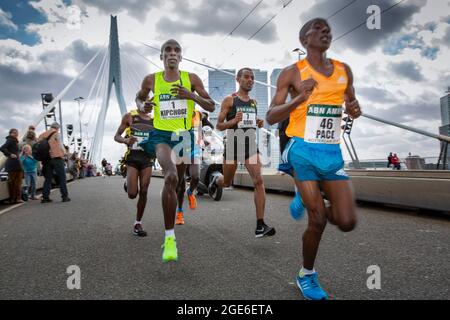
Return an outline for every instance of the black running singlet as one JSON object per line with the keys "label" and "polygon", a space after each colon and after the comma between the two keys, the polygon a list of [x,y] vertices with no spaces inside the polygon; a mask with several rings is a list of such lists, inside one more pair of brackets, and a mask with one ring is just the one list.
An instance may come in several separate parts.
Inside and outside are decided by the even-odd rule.
{"label": "black running singlet", "polygon": [[153,119],[144,119],[140,117],[137,109],[130,112],[132,119],[132,123],[126,130],[126,138],[133,136],[137,138],[137,141],[133,145],[128,148],[131,150],[144,150],[137,145],[145,139],[149,137],[149,133],[154,129],[153,123]]}
{"label": "black running singlet", "polygon": [[243,112],[243,117],[241,121],[235,126],[231,129],[242,129],[245,131],[249,129],[256,129],[257,127],[256,121],[257,117],[257,110],[256,101],[252,99],[248,101],[242,101],[237,95],[233,97],[233,104],[230,110],[226,116],[226,120],[229,121],[235,118],[237,112]]}

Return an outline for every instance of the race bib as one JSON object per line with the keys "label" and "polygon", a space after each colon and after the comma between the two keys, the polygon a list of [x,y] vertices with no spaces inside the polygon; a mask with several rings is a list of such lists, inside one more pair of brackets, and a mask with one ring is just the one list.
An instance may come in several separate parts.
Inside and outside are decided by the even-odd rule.
{"label": "race bib", "polygon": [[143,150],[138,144],[145,140],[145,139],[149,137],[149,132],[138,131],[134,131],[133,134],[134,137],[138,139],[137,140],[130,148],[132,150]]}
{"label": "race bib", "polygon": [[170,100],[160,100],[159,104],[160,110],[160,118],[164,120],[171,119],[187,118],[187,100],[176,99],[172,99]]}
{"label": "race bib", "polygon": [[255,128],[257,127],[256,118],[256,109],[252,107],[237,107],[237,112],[242,112],[243,116],[242,120],[238,123],[238,128]]}
{"label": "race bib", "polygon": [[320,105],[316,104],[308,106],[304,138],[305,142],[313,143],[334,144],[339,144],[340,142],[342,107],[334,105]]}

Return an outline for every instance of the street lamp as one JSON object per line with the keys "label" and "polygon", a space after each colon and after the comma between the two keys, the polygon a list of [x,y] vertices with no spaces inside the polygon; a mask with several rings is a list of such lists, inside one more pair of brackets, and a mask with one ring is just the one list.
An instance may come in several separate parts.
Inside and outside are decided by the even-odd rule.
{"label": "street lamp", "polygon": [[[85,128],[85,137],[86,135],[85,144],[86,149],[87,147],[88,146],[90,142],[89,132],[88,128],[89,124],[87,121],[87,123],[83,123],[83,125]],[[85,159],[87,159],[86,157]],[[86,156],[86,153],[85,154]]]}
{"label": "street lamp", "polygon": [[[47,114],[45,118],[44,119],[45,126],[45,130],[48,130],[51,123],[47,122],[52,120],[49,119],[53,118],[53,122],[54,120],[56,123],[56,119],[55,108],[53,107]],[[42,93],[41,96],[42,104],[44,110],[51,102],[52,102],[54,98],[52,94],[53,93]]]}
{"label": "street lamp", "polygon": [[79,110],[79,123],[80,135],[81,140],[82,138],[82,133],[81,116],[81,110],[80,101],[84,99],[84,98],[80,96],[80,97],[75,98],[74,100],[78,102]]}
{"label": "street lamp", "polygon": [[297,52],[298,54],[298,60],[301,60],[301,56],[306,54],[304,51],[299,48],[297,48],[293,50],[293,52]]}

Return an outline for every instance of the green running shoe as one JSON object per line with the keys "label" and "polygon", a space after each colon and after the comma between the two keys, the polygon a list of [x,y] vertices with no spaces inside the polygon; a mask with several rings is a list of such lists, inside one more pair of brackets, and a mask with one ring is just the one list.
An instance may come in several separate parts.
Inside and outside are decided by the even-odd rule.
{"label": "green running shoe", "polygon": [[178,260],[178,256],[176,242],[175,237],[171,236],[165,237],[165,241],[161,248],[164,248],[163,252],[162,257],[163,262],[176,261]]}

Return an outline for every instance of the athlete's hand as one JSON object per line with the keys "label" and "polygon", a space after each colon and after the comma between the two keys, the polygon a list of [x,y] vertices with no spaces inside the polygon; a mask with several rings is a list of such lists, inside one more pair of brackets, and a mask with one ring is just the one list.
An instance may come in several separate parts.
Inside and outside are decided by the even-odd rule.
{"label": "athlete's hand", "polygon": [[192,92],[178,84],[174,84],[171,89],[171,93],[181,99],[184,99],[193,100],[193,96],[194,94]]}
{"label": "athlete's hand", "polygon": [[129,146],[133,145],[136,141],[137,143],[137,138],[133,136],[132,136],[128,138],[127,137],[124,141],[126,145],[127,144]]}
{"label": "athlete's hand", "polygon": [[238,124],[241,120],[242,122],[243,116],[243,112],[237,112],[235,118],[234,117],[235,124]]}
{"label": "athlete's hand", "polygon": [[300,82],[300,89],[299,96],[303,99],[301,100],[306,101],[309,97],[317,85],[317,83],[313,78],[309,78],[309,79]]}
{"label": "athlete's hand", "polygon": [[147,99],[144,103],[144,107],[143,111],[148,114],[152,111],[155,105],[154,101],[153,103],[153,98],[155,97],[150,98],[152,99]]}
{"label": "athlete's hand", "polygon": [[362,113],[359,104],[358,100],[356,100],[350,101],[348,97],[346,95],[345,100],[345,106],[346,112],[351,118],[356,119],[360,117]]}
{"label": "athlete's hand", "polygon": [[258,128],[262,128],[264,124],[264,120],[262,119],[257,119],[256,122]]}

